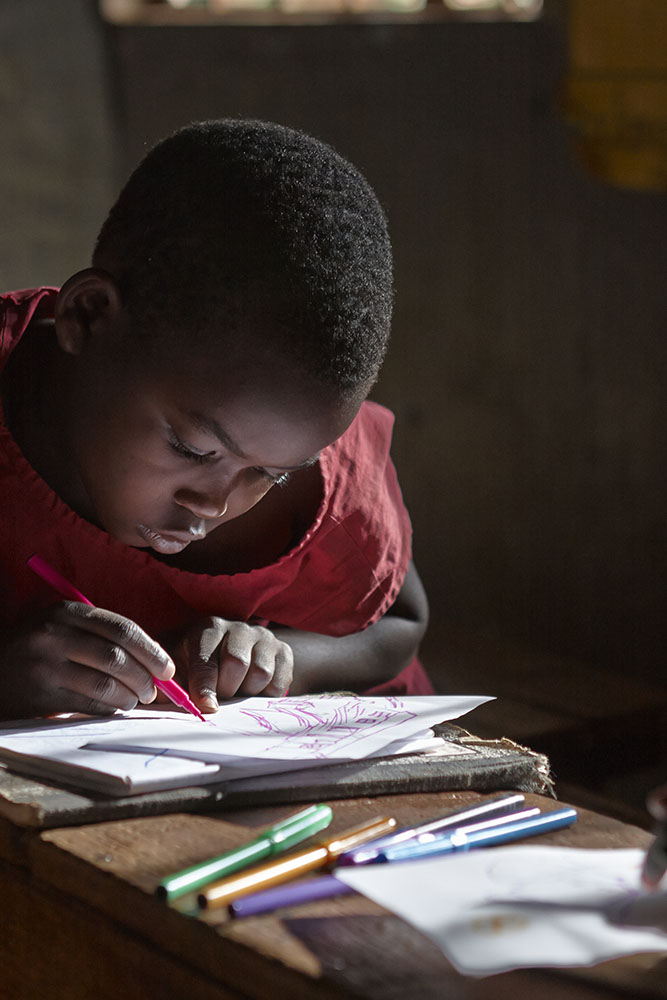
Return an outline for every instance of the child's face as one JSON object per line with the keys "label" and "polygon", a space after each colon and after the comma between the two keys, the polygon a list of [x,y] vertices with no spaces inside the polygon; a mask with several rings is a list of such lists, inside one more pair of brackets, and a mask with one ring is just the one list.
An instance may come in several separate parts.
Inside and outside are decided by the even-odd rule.
{"label": "child's face", "polygon": [[182,349],[151,363],[134,347],[102,340],[75,359],[78,370],[70,393],[69,432],[78,483],[80,512],[123,543],[173,556],[192,542],[200,540],[222,523],[247,512],[285,473],[315,461],[319,452],[343,433],[353,418],[362,400],[346,405],[327,397],[321,386],[299,377],[278,358],[262,365],[247,359],[194,358]]}

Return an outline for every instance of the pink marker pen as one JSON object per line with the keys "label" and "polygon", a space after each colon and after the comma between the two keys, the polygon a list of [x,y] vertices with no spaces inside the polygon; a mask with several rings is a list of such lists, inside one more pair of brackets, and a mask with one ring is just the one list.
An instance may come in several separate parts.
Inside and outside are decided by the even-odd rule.
{"label": "pink marker pen", "polygon": [[[50,585],[64,597],[92,606],[92,602],[88,599],[39,555],[35,554],[28,560],[27,565],[39,576]],[[163,681],[153,676],[153,682],[158,690],[162,691],[173,703],[185,709],[203,722],[207,722],[204,716],[195,705],[181,686],[174,680]]]}

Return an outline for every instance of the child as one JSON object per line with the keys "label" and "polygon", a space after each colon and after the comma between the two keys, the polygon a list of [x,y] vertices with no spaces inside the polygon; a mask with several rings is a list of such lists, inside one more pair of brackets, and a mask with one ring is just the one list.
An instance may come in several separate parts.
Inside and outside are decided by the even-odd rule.
{"label": "child", "polygon": [[[415,656],[426,625],[427,601],[410,557],[410,526],[389,454],[392,418],[386,409],[364,400],[377,377],[389,334],[392,294],[391,251],[383,212],[364,177],[327,145],[294,130],[257,121],[225,120],[190,124],[156,146],[132,174],[100,232],[90,267],[73,275],[63,286],[11,293],[0,300],[0,360],[3,421],[0,425],[0,715],[6,718],[74,711],[105,713],[154,700],[153,678],[178,677],[202,712],[216,711],[218,698],[338,690],[422,693],[433,691]],[[59,599],[25,564],[36,551],[92,601],[94,607]]]}

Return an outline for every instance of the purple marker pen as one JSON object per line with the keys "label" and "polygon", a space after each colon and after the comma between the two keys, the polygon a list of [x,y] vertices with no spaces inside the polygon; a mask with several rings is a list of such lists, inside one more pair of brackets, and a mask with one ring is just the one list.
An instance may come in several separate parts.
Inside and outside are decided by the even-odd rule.
{"label": "purple marker pen", "polygon": [[231,916],[237,918],[257,915],[285,907],[303,904],[350,893],[354,890],[332,875],[324,875],[256,892],[227,904]]}

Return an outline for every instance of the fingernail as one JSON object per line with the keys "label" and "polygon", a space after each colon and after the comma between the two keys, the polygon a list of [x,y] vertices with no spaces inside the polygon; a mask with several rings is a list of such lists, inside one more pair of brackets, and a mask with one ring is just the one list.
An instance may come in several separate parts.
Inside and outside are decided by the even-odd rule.
{"label": "fingernail", "polygon": [[212,692],[200,693],[200,706],[202,710],[217,711],[219,706],[218,704],[217,697]]}

